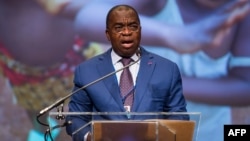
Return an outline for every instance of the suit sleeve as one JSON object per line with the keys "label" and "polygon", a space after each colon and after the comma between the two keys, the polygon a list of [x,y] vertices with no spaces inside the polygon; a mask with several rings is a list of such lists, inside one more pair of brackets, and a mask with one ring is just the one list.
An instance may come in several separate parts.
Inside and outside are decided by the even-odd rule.
{"label": "suit sleeve", "polygon": [[[165,111],[170,112],[187,112],[186,106],[186,102],[185,98],[183,94],[182,81],[181,75],[179,69],[175,63],[173,66],[172,80],[170,90],[170,94],[167,100],[167,105]],[[172,116],[167,118],[175,119],[179,119],[188,120],[189,118],[189,116],[187,115],[182,115],[178,116]]]}
{"label": "suit sleeve", "polygon": [[[80,128],[88,124],[91,120],[91,116],[89,115],[68,115],[66,118],[67,121],[71,121],[73,123],[66,127],[66,130],[69,135],[72,136],[73,141],[83,141],[84,136],[90,129],[90,127],[88,126],[82,129]],[[69,108],[69,112],[90,112],[92,111],[91,106],[92,108],[92,104],[90,98],[89,98],[87,93],[83,90],[79,90],[81,91],[77,91],[76,93],[72,95],[68,106]],[[74,82],[74,87],[73,92],[79,89],[84,85],[80,83],[81,74],[80,67],[78,67],[77,69],[76,67]],[[77,131],[76,134],[72,134],[76,131]]]}

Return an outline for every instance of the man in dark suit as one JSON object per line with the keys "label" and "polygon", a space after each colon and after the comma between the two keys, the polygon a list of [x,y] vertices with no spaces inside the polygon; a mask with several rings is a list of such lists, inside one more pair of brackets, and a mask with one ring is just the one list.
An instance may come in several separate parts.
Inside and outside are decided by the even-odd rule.
{"label": "man in dark suit", "polygon": [[[182,82],[180,73],[177,65],[170,61],[147,51],[142,47],[140,46],[141,34],[141,28],[139,16],[135,9],[127,5],[119,5],[112,8],[107,15],[106,24],[106,33],[107,39],[111,42],[112,48],[108,50],[104,53],[84,62],[77,67],[75,71],[74,86],[75,84],[74,90],[77,90],[102,77],[124,67],[120,60],[123,58],[127,59],[130,58],[132,59],[129,69],[131,73],[132,81],[132,87],[129,87],[125,95],[121,95],[123,90],[120,90],[119,84],[123,81],[122,74],[123,69],[104,79],[73,94],[69,103],[69,111],[72,112],[186,112],[186,102],[182,92]],[[67,126],[67,131],[69,135],[84,125],[91,121],[93,117],[84,115],[86,116],[67,116],[67,119],[73,122]],[[114,116],[105,115],[97,117],[99,119],[105,119],[112,120],[116,119],[123,120],[134,119],[139,120],[148,119],[148,117],[134,116],[129,117],[124,115]],[[73,136],[73,140],[82,141],[88,130],[84,129]],[[188,119],[188,116],[171,116],[166,118]]]}

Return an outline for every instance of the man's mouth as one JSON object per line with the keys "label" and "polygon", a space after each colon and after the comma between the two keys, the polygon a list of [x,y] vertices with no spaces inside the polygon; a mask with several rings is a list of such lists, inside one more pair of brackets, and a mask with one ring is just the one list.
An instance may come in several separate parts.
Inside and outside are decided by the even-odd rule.
{"label": "man's mouth", "polygon": [[121,43],[123,47],[128,48],[129,48],[133,45],[133,41],[122,41]]}

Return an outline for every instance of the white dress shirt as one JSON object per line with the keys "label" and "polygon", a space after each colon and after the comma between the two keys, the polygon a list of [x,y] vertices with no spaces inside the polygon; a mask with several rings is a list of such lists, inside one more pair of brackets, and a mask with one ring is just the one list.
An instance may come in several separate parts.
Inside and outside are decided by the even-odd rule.
{"label": "white dress shirt", "polygon": [[[119,61],[123,58],[121,57],[113,51],[112,49],[111,54],[112,63],[115,69],[116,70],[120,69],[124,67],[121,61]],[[129,69],[131,73],[133,80],[134,85],[136,84],[136,80],[139,69],[140,63],[140,59],[139,61],[129,67]],[[118,72],[117,71],[116,75],[118,83],[119,85],[120,81],[120,76],[122,72],[122,70]],[[136,61],[140,58],[135,54],[130,58],[134,60],[131,62],[131,63],[135,63],[133,62],[134,61]]]}

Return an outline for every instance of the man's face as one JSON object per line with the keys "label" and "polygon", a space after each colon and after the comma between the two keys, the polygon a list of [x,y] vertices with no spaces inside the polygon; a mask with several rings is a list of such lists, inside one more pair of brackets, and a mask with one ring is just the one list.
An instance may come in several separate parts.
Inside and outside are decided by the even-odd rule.
{"label": "man's face", "polygon": [[117,54],[123,57],[130,57],[137,51],[140,44],[141,34],[141,29],[140,24],[135,12],[133,10],[121,9],[117,9],[111,13],[106,31],[106,35],[108,39],[111,43],[112,47]]}

